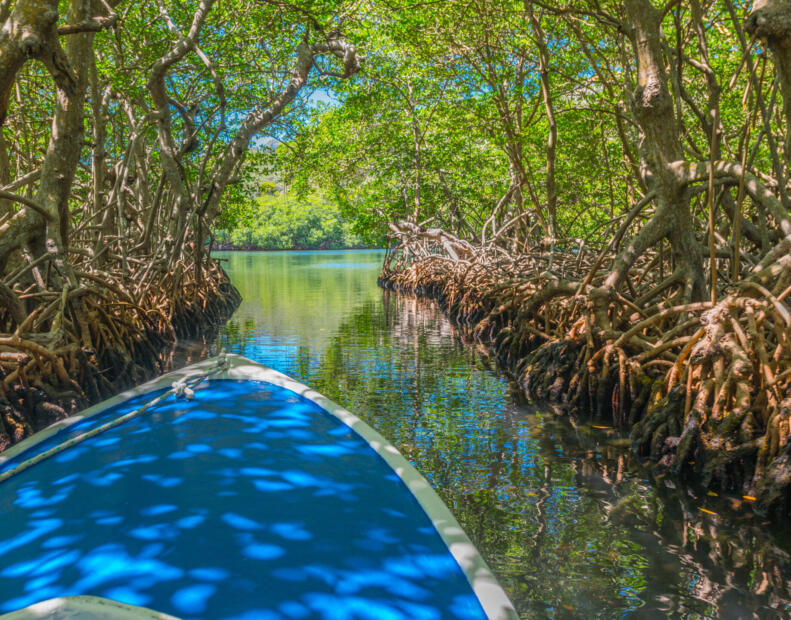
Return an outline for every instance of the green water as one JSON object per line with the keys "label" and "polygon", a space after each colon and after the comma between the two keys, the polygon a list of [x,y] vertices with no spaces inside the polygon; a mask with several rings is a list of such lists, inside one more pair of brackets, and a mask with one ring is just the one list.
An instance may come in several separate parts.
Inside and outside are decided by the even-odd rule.
{"label": "green water", "polygon": [[432,303],[380,290],[376,284],[382,252],[217,253],[245,300],[214,343],[288,374],[358,414],[395,444],[434,485],[488,561],[524,618],[612,618],[616,617],[763,618],[791,617],[791,547],[788,534],[764,523],[739,499],[677,490],[671,481],[652,481],[633,463],[623,438],[611,430],[594,428],[583,420],[573,423],[524,404],[519,392],[476,345],[462,342],[455,330]]}

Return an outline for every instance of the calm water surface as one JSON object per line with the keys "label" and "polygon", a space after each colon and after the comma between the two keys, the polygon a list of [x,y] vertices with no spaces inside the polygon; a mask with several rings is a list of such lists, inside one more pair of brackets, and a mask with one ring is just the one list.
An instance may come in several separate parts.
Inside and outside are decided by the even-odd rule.
{"label": "calm water surface", "polygon": [[433,303],[379,290],[376,283],[383,256],[381,252],[291,252],[287,253],[217,253],[245,300],[210,348],[224,347],[288,374],[353,411],[386,436],[431,481],[486,558],[524,618],[664,618],[791,618],[791,548],[788,533],[763,522],[739,499],[676,490],[671,481],[652,481],[633,463],[622,436],[584,421],[570,422],[528,405],[480,347],[462,341]]}

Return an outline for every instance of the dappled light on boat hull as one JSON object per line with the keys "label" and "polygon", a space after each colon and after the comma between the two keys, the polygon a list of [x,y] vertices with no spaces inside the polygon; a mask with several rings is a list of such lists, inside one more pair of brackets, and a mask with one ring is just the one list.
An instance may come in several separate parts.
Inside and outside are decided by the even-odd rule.
{"label": "dappled light on boat hull", "polygon": [[[420,505],[400,479],[361,437],[311,401],[276,386],[250,381],[209,381],[190,402],[171,398],[141,417],[80,444],[6,481],[0,499],[0,612],[8,612],[50,598],[87,593],[188,618],[318,618],[425,619],[485,617],[465,577]],[[130,409],[122,404],[107,415]]]}

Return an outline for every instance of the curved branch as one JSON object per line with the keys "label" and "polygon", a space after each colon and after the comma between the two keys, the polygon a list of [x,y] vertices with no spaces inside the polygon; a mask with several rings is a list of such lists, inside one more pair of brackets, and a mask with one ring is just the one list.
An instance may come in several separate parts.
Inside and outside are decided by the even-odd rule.
{"label": "curved branch", "polygon": [[26,197],[2,190],[0,190],[0,198],[18,202],[32,209],[47,220],[52,222],[53,218],[52,215],[38,203]]}
{"label": "curved branch", "polygon": [[60,35],[68,35],[89,32],[99,32],[104,29],[112,27],[118,22],[118,14],[113,14],[109,16],[99,16],[74,24],[66,25],[58,27],[57,32]]}
{"label": "curved branch", "polygon": [[268,105],[260,104],[254,107],[243,121],[235,136],[225,150],[225,153],[213,170],[211,186],[201,209],[211,220],[215,217],[223,194],[229,182],[230,176],[240,158],[244,155],[253,137],[278,118],[285,109],[297,96],[305,84],[318,56],[329,53],[342,60],[344,65],[343,78],[347,78],[361,70],[363,58],[358,52],[355,46],[342,38],[335,38],[314,45],[303,41],[298,45],[296,63],[288,85]]}
{"label": "curved branch", "polygon": [[[783,234],[786,238],[791,239],[791,218],[780,200],[753,174],[745,170],[740,163],[727,161],[715,161],[713,165],[713,176],[717,179],[729,177],[737,184],[743,175],[745,191],[768,211],[776,221]],[[708,162],[691,163],[684,161],[678,161],[669,165],[680,183],[687,185],[700,182],[707,181],[712,173],[712,163]]]}
{"label": "curved branch", "polygon": [[631,267],[640,255],[667,235],[670,227],[671,219],[658,214],[652,217],[635,238],[619,253],[614,262],[612,270],[605,280],[604,287],[618,290],[626,278]]}

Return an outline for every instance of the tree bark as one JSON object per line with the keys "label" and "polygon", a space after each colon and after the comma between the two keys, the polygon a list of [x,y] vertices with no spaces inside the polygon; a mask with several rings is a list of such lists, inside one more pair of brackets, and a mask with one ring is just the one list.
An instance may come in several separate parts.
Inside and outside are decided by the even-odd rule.
{"label": "tree bark", "polygon": [[[56,105],[52,123],[51,137],[41,169],[41,178],[37,195],[37,200],[50,216],[40,229],[45,235],[36,234],[29,242],[35,257],[49,253],[58,272],[71,285],[76,287],[77,283],[66,256],[70,222],[68,202],[82,147],[84,131],[84,104],[90,69],[94,32],[86,32],[69,36],[60,69],[72,77],[73,82],[65,89],[56,79]],[[77,23],[92,18],[92,0],[72,0],[67,18],[70,23]]]}
{"label": "tree bark", "polygon": [[0,126],[5,122],[9,100],[17,73],[29,59],[37,58],[49,65],[59,64],[63,57],[63,52],[57,40],[58,0],[17,0],[13,9],[0,30]]}
{"label": "tree bark", "polygon": [[[656,194],[657,207],[654,218],[663,221],[676,263],[684,266],[687,278],[687,296],[692,302],[707,299],[707,287],[702,265],[703,259],[700,245],[696,239],[686,186],[680,182],[673,169],[673,164],[685,158],[679,137],[680,129],[675,114],[663,57],[661,27],[663,12],[655,8],[649,0],[625,0],[625,8],[630,20],[630,33],[637,63],[637,86],[632,96],[632,113],[641,131],[639,150],[641,161],[641,172],[648,188]],[[625,276],[616,269],[617,277],[607,279],[620,285]],[[624,263],[619,257],[615,264]]]}

